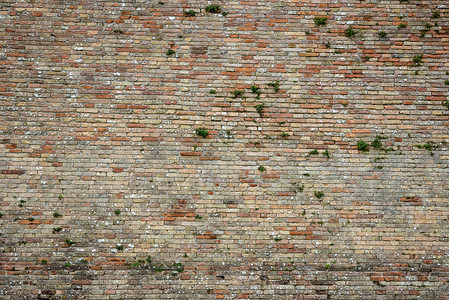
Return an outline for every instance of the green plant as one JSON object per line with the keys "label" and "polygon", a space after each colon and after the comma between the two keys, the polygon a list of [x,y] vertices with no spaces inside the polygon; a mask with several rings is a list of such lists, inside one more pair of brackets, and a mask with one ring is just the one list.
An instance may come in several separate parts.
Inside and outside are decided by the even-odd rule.
{"label": "green plant", "polygon": [[187,253],[184,253],[183,257],[187,258],[188,257]]}
{"label": "green plant", "polygon": [[197,214],[195,217],[195,219],[202,219],[202,216],[201,216]]}
{"label": "green plant", "polygon": [[327,42],[324,44],[326,48],[331,48],[331,46],[330,42]]}
{"label": "green plant", "polygon": [[211,94],[216,94],[216,90],[213,90],[213,89],[208,92]]}
{"label": "green plant", "polygon": [[213,13],[219,13],[220,11],[220,6],[218,5],[213,4],[205,7],[206,12]]}
{"label": "green plant", "polygon": [[59,218],[63,216],[57,212],[54,212],[53,215],[54,218]]}
{"label": "green plant", "polygon": [[192,17],[196,15],[195,11],[191,10],[187,10],[189,11],[184,11],[184,15],[187,17]]}
{"label": "green plant", "polygon": [[65,239],[65,243],[69,245],[70,246],[74,244],[75,244],[75,242],[67,238]]}
{"label": "green plant", "polygon": [[407,24],[405,23],[401,23],[398,25],[398,29],[402,29],[407,27]]}
{"label": "green plant", "polygon": [[261,166],[259,166],[258,169],[260,172],[263,172],[267,169],[265,167]]}
{"label": "green plant", "polygon": [[116,34],[122,34],[125,32],[123,30],[119,29],[115,29],[112,31]]}
{"label": "green plant", "polygon": [[330,154],[328,150],[325,150],[323,153],[323,154],[328,160],[330,158]]}
{"label": "green plant", "polygon": [[124,249],[124,246],[122,245],[116,245],[115,249],[116,247],[116,250],[120,251]]}
{"label": "green plant", "polygon": [[420,66],[422,65],[423,55],[415,55],[412,59],[413,65],[416,66]]}
{"label": "green plant", "polygon": [[431,28],[431,24],[427,22],[425,25],[425,28],[429,30]]}
{"label": "green plant", "polygon": [[27,219],[32,222],[33,220],[34,222],[35,218],[31,217]]}
{"label": "green plant", "polygon": [[319,153],[317,149],[315,149],[311,151],[310,150],[309,155],[318,155]]}
{"label": "green plant", "polygon": [[315,17],[314,20],[315,25],[318,26],[325,26],[327,21],[327,18],[325,17]]}
{"label": "green plant", "polygon": [[274,237],[274,241],[276,241],[277,242],[282,240],[282,238],[278,237]]}
{"label": "green plant", "polygon": [[330,264],[326,264],[324,267],[327,269],[330,268]]}
{"label": "green plant", "polygon": [[279,87],[280,87],[279,81],[275,81],[277,82],[268,83],[268,86],[272,87],[275,93],[277,93],[279,91]]}
{"label": "green plant", "polygon": [[319,199],[323,197],[324,196],[324,192],[322,191],[315,191],[314,193],[315,197]]}
{"label": "green plant", "polygon": [[387,32],[383,31],[381,31],[378,33],[379,37],[384,38],[387,36]]}
{"label": "green plant", "polygon": [[264,110],[265,106],[264,104],[259,104],[254,106],[256,110],[259,114],[261,116],[262,116],[263,108]]}
{"label": "green plant", "polygon": [[369,145],[364,141],[363,140],[359,140],[357,143],[357,149],[361,151],[367,151],[369,149]]}
{"label": "green plant", "polygon": [[0,218],[3,217],[3,213],[0,212]]}
{"label": "green plant", "polygon": [[442,104],[442,105],[447,107],[449,110],[449,100],[444,101],[443,99]]}
{"label": "green plant", "polygon": [[422,145],[416,145],[414,146],[418,148],[419,149],[424,149],[429,151],[437,149],[439,146],[435,144],[432,142],[428,142]]}
{"label": "green plant", "polygon": [[222,14],[224,17],[228,15],[230,13],[226,12],[222,12]]}
{"label": "green plant", "polygon": [[420,36],[422,38],[424,38],[426,35],[427,30],[426,32],[426,30],[422,30]]}
{"label": "green plant", "polygon": [[60,200],[64,197],[60,194],[58,196],[59,201]]}
{"label": "green plant", "polygon": [[449,85],[449,80],[445,80],[444,84],[445,82],[445,85]]}
{"label": "green plant", "polygon": [[53,233],[56,233],[61,231],[63,229],[60,227],[56,227],[54,228],[53,229]]}
{"label": "green plant", "polygon": [[382,147],[382,143],[381,141],[382,137],[379,135],[378,134],[371,144],[371,146],[375,149],[380,149]]}
{"label": "green plant", "polygon": [[83,258],[83,260],[82,258],[79,262],[83,264],[87,264],[89,262],[87,260]]}
{"label": "green plant", "polygon": [[117,210],[114,210],[114,214],[117,216],[121,214],[119,213],[121,213],[119,209],[115,209]]}
{"label": "green plant", "polygon": [[255,85],[252,85],[250,89],[251,89],[252,93],[257,94],[256,99],[260,99],[260,96],[261,92],[259,87]]}
{"label": "green plant", "polygon": [[71,266],[73,265],[69,262],[66,263],[63,265],[63,268],[66,269]]}
{"label": "green plant", "polygon": [[284,139],[288,138],[289,134],[284,132],[282,132],[280,136]]}
{"label": "green plant", "polygon": [[146,259],[147,264],[148,263],[151,263],[152,261],[151,257],[149,254]]}
{"label": "green plant", "polygon": [[199,129],[198,127],[195,131],[197,135],[202,137],[205,138],[209,135],[209,133],[205,128],[201,127]]}
{"label": "green plant", "polygon": [[309,177],[311,175],[308,173],[303,173],[304,176]]}
{"label": "green plant", "polygon": [[169,56],[174,55],[176,53],[173,49],[169,49],[168,51],[167,49],[166,55]]}
{"label": "green plant", "polygon": [[47,264],[48,261],[44,259],[42,259],[41,262],[41,264]]}
{"label": "green plant", "polygon": [[355,36],[357,32],[354,30],[352,26],[348,26],[350,27],[346,29],[345,32],[345,36],[351,38]]}
{"label": "green plant", "polygon": [[236,98],[244,94],[244,91],[239,90],[235,90],[232,92],[234,96],[234,98]]}
{"label": "green plant", "polygon": [[440,16],[440,12],[438,11],[434,11],[432,14],[432,18],[439,18]]}

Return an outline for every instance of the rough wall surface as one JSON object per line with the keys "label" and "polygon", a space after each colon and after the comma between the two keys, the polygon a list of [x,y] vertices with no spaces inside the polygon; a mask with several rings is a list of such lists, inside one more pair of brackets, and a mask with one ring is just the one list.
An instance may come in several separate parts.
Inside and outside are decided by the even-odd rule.
{"label": "rough wall surface", "polygon": [[[0,4],[0,299],[9,299],[347,299],[449,299],[449,167],[449,102],[449,13],[447,1],[376,1],[372,0],[274,1],[149,1],[3,0]],[[205,11],[208,4],[220,4],[219,12]]]}

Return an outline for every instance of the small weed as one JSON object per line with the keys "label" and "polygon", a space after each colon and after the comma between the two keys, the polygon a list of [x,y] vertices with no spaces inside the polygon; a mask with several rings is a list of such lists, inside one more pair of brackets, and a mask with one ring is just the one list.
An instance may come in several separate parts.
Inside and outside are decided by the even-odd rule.
{"label": "small weed", "polygon": [[412,58],[413,66],[420,66],[422,65],[423,55],[417,55]]}
{"label": "small weed", "polygon": [[256,110],[259,114],[261,116],[262,116],[263,110],[265,107],[265,105],[263,104],[259,104],[254,106]]}
{"label": "small weed", "polygon": [[331,49],[331,45],[330,42],[327,42],[323,45],[325,45],[325,47],[329,49],[330,47]]}
{"label": "small weed", "polygon": [[199,219],[198,220],[203,218],[201,217],[203,216],[201,216],[197,214],[195,217],[195,219]]}
{"label": "small weed", "polygon": [[243,95],[244,93],[245,92],[240,90],[236,90],[232,92],[234,96],[234,98],[236,98]]}
{"label": "small weed", "polygon": [[59,218],[63,216],[57,212],[56,212],[54,213],[53,214],[54,219],[55,218]]}
{"label": "small weed", "polygon": [[184,11],[184,16],[188,17],[192,17],[196,15],[195,11],[191,10],[187,10],[189,11]]}
{"label": "small weed", "polygon": [[445,80],[444,84],[445,82],[445,85],[448,85],[449,87],[449,80]]}
{"label": "small weed", "polygon": [[427,30],[426,32],[426,30],[422,30],[420,36],[422,38],[424,38],[426,35]]}
{"label": "small weed", "polygon": [[121,214],[119,213],[121,213],[119,209],[115,209],[117,210],[114,210],[114,214],[117,216]]}
{"label": "small weed", "polygon": [[383,166],[376,166],[376,168],[380,170],[381,169],[383,169]]}
{"label": "small weed", "polygon": [[319,154],[318,149],[317,151],[316,149],[311,151],[307,154],[312,155],[318,155]]}
{"label": "small weed", "polygon": [[216,90],[213,90],[213,89],[208,92],[211,94],[216,94]]}
{"label": "small weed", "polygon": [[330,268],[330,264],[326,264],[324,267],[327,269]]}
{"label": "small weed", "polygon": [[3,217],[3,213],[0,212],[0,218]]}
{"label": "small weed", "polygon": [[282,136],[280,137],[284,139],[288,138],[289,134],[284,132],[282,132],[280,136]]}
{"label": "small weed", "polygon": [[45,263],[46,265],[48,261],[44,259],[42,259],[41,262],[41,264],[45,265]]}
{"label": "small weed", "polygon": [[278,125],[281,126],[285,124],[287,122],[283,121],[282,122],[278,122]]}
{"label": "small weed", "polygon": [[159,1],[158,4],[160,5],[164,5],[166,3],[162,1]]}
{"label": "small weed", "polygon": [[220,6],[218,5],[213,4],[213,5],[206,6],[205,8],[206,12],[213,13],[219,13],[220,11]]}
{"label": "small weed", "polygon": [[69,267],[73,265],[69,262],[68,262],[64,264],[63,267],[65,269],[69,268]]}
{"label": "small weed", "polygon": [[259,166],[258,169],[260,172],[263,172],[267,169],[265,167],[261,166]]}
{"label": "small weed", "polygon": [[319,199],[323,197],[324,196],[324,192],[322,191],[315,191],[314,193],[315,197],[317,197]]}
{"label": "small weed", "polygon": [[152,261],[151,257],[149,254],[146,259],[147,264],[148,263],[151,263]]}
{"label": "small weed", "polygon": [[447,107],[449,110],[449,100],[444,101],[443,99],[442,104],[442,105]]}
{"label": "small weed", "polygon": [[259,87],[255,85],[252,85],[251,88],[250,87],[252,93],[257,94],[256,99],[260,99],[260,96],[261,92]]}
{"label": "small weed", "polygon": [[87,260],[83,258],[83,260],[82,258],[79,262],[83,264],[88,264],[88,261]]}
{"label": "small weed", "polygon": [[429,151],[436,150],[439,146],[435,144],[432,142],[428,142],[422,145],[416,145],[414,146],[418,148],[419,149],[424,149]]}
{"label": "small weed", "polygon": [[345,30],[345,36],[351,38],[355,36],[357,32],[354,30],[352,26],[351,26]]}
{"label": "small weed", "polygon": [[205,128],[201,127],[199,129],[198,127],[195,131],[195,132],[197,135],[202,137],[205,138],[209,135],[209,133]]}
{"label": "small weed", "polygon": [[387,32],[383,31],[381,31],[378,33],[379,37],[384,38],[387,36]]}
{"label": "small weed", "polygon": [[268,86],[272,87],[275,93],[277,93],[278,92],[280,88],[279,88],[280,86],[279,81],[275,81],[277,82],[268,83]]}
{"label": "small weed", "polygon": [[64,197],[60,194],[58,196],[59,201],[60,200]]}
{"label": "small weed", "polygon": [[176,53],[173,49],[169,49],[168,51],[167,49],[166,55],[169,56],[174,55]]}
{"label": "small weed", "polygon": [[357,149],[361,151],[368,151],[369,147],[369,146],[365,141],[361,140],[360,139],[357,143]]}
{"label": "small weed", "polygon": [[123,245],[116,245],[115,249],[116,247],[116,250],[121,251],[125,248],[124,247]]}
{"label": "small weed", "polygon": [[34,222],[35,218],[31,217],[27,219],[32,222],[33,220]]}
{"label": "small weed", "polygon": [[125,32],[123,30],[119,29],[115,29],[112,31],[116,34],[122,34]]}
{"label": "small weed", "polygon": [[330,154],[328,150],[325,150],[323,153],[323,154],[328,160],[330,158]]}
{"label": "small weed", "polygon": [[432,14],[432,18],[439,18],[440,16],[440,12],[438,11],[434,11]]}
{"label": "small weed", "polygon": [[71,245],[75,244],[75,242],[67,238],[65,239],[65,243],[69,245],[69,246],[73,246]]}
{"label": "small weed", "polygon": [[155,266],[154,269],[156,272],[162,272],[163,271],[162,267],[158,266]]}
{"label": "small weed", "polygon": [[226,12],[222,12],[222,16],[224,16],[224,17],[228,15],[230,13]]}
{"label": "small weed", "polygon": [[60,227],[56,227],[54,228],[53,229],[53,233],[56,233],[61,231],[63,229]]}
{"label": "small weed", "polygon": [[303,173],[304,176],[309,177],[311,175],[308,173]]}
{"label": "small weed", "polygon": [[407,24],[405,23],[401,23],[398,25],[398,29],[402,29],[407,27]]}
{"label": "small weed", "polygon": [[302,215],[303,216],[307,215],[306,214],[305,208],[304,210],[303,208]]}
{"label": "small weed", "polygon": [[184,253],[183,257],[187,258],[188,257],[187,253]]}
{"label": "small weed", "polygon": [[278,242],[282,240],[282,238],[278,237],[274,237],[274,241]]}
{"label": "small weed", "polygon": [[425,26],[426,29],[429,30],[430,30],[431,26],[432,27],[430,23],[426,23]]}
{"label": "small weed", "polygon": [[327,18],[325,17],[315,17],[314,20],[315,25],[318,26],[325,26],[327,21]]}
{"label": "small weed", "polygon": [[371,144],[371,146],[375,149],[380,149],[382,147],[381,136],[377,135],[376,137]]}

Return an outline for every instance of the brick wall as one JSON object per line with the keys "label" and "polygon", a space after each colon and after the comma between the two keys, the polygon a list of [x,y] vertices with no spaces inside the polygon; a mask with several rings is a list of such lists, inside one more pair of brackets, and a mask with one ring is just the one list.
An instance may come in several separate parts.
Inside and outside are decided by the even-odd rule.
{"label": "brick wall", "polygon": [[[449,11],[447,1],[376,1],[372,0],[310,1],[180,1],[106,0],[102,1],[34,0],[22,1],[2,0],[0,10],[0,299],[11,299],[448,299],[449,164]],[[220,5],[218,13],[208,8],[210,4]]]}

